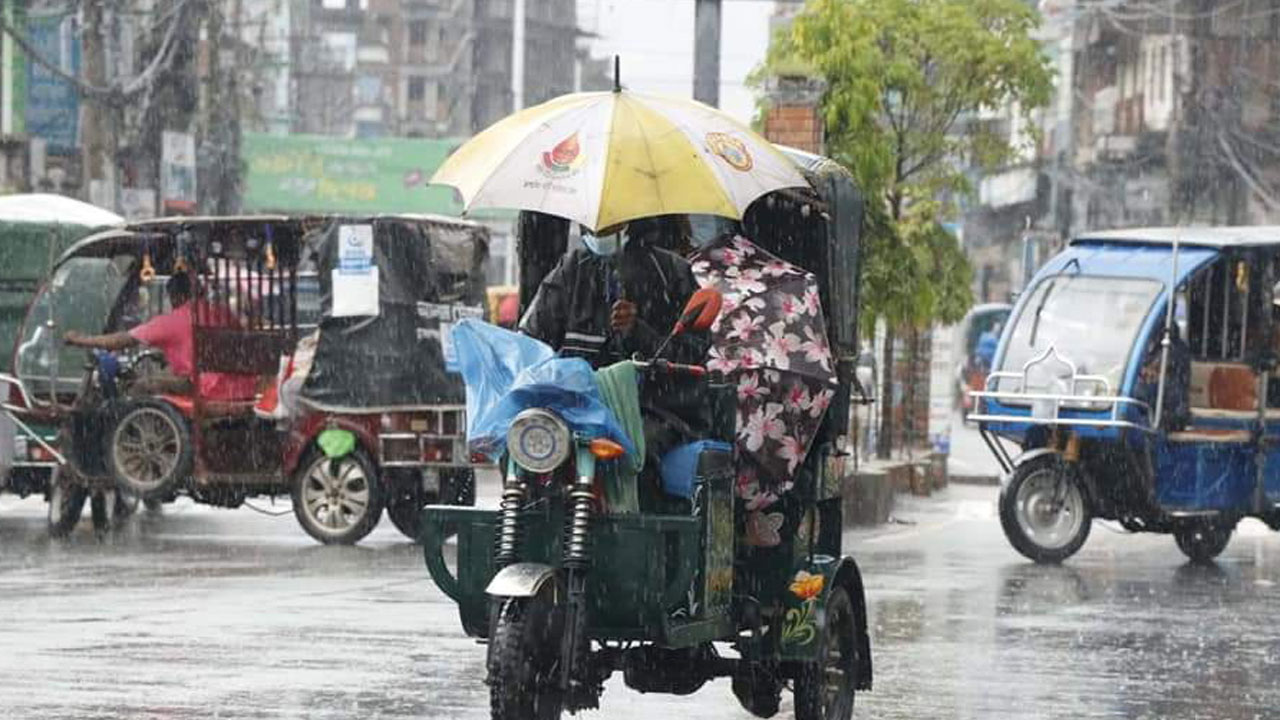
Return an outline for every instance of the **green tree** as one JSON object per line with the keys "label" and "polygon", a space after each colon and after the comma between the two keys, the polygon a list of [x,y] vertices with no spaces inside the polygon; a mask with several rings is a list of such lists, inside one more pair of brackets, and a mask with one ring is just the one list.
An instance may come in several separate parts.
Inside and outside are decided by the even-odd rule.
{"label": "green tree", "polygon": [[810,0],[789,29],[774,38],[766,63],[754,77],[795,73],[798,66],[825,79],[827,86],[823,101],[828,153],[849,168],[869,198],[863,257],[863,325],[867,328],[884,319],[888,333],[882,365],[882,418],[877,455],[888,457],[893,435],[892,374],[895,338],[904,331],[910,335],[913,367],[918,332],[936,322],[960,321],[971,303],[969,263],[954,239],[937,220],[953,213],[956,201],[970,191],[965,167],[995,168],[1008,162],[1017,150],[990,124],[979,121],[979,112],[1013,106],[1025,116],[1048,103],[1053,85],[1049,67],[1032,35],[1039,18],[1024,0]]}

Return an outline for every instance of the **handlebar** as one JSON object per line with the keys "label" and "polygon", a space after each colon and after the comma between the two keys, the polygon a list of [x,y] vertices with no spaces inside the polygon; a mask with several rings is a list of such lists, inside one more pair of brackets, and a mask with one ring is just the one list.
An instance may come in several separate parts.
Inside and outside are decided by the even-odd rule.
{"label": "handlebar", "polygon": [[643,369],[653,368],[671,374],[683,374],[698,378],[705,376],[708,370],[702,365],[694,365],[675,363],[665,360],[658,359],[649,362],[637,361],[637,365]]}

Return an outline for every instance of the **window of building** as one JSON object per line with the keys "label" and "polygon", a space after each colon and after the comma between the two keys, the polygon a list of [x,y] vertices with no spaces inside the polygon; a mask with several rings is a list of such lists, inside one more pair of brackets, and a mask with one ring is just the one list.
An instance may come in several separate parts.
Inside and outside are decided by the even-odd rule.
{"label": "window of building", "polygon": [[355,133],[357,138],[373,138],[382,137],[385,133],[385,128],[382,122],[362,121],[357,121],[355,125]]}
{"label": "window of building", "polygon": [[1158,97],[1162,102],[1165,98],[1166,88],[1169,81],[1168,75],[1166,73],[1166,66],[1168,48],[1163,45],[1160,49],[1158,68]]}
{"label": "window of building", "polygon": [[376,75],[363,75],[357,78],[356,85],[356,95],[358,103],[365,105],[371,105],[379,103],[381,99],[382,87],[382,81],[380,77]]}
{"label": "window of building", "polygon": [[420,77],[410,77],[408,83],[408,101],[412,103],[422,102],[425,97],[425,89],[426,83],[424,78]]}
{"label": "window of building", "polygon": [[423,20],[418,20],[409,22],[409,45],[416,48],[425,45],[427,41],[428,29],[428,23]]}

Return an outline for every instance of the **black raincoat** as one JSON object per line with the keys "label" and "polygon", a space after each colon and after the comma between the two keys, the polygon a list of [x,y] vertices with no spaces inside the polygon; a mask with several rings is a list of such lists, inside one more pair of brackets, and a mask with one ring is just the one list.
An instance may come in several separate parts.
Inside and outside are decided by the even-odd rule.
{"label": "black raincoat", "polygon": [[[689,263],[676,254],[635,241],[627,243],[616,255],[604,257],[579,248],[566,254],[544,279],[519,325],[520,331],[548,344],[565,356],[585,358],[597,369],[639,354],[642,359],[650,359],[676,323],[688,299],[698,287]],[[707,333],[692,333],[673,339],[663,353],[664,359],[687,364],[703,364],[710,341]],[[610,326],[611,307],[618,299],[627,299],[636,304],[637,318],[631,331],[624,335],[614,333]]]}

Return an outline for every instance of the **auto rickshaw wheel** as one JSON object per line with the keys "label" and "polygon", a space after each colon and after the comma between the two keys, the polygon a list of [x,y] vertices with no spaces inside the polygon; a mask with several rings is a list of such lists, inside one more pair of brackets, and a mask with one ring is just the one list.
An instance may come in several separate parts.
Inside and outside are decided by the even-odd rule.
{"label": "auto rickshaw wheel", "polygon": [[373,464],[362,450],[358,448],[341,457],[331,458],[320,452],[315,452],[309,461],[302,464],[294,479],[292,490],[292,498],[296,518],[305,531],[323,544],[355,544],[371,532],[380,520],[384,505],[384,491]]}
{"label": "auto rickshaw wheel", "polygon": [[1206,564],[1211,562],[1226,549],[1235,527],[1216,523],[1206,522],[1196,524],[1188,528],[1176,530],[1174,535],[1177,545],[1191,563]]}
{"label": "auto rickshaw wheel", "polygon": [[557,591],[557,583],[553,580],[548,582],[531,598],[504,598],[497,606],[490,637],[487,666],[490,695],[491,716],[493,720],[558,720],[563,714],[564,699],[557,682],[560,665],[557,658],[563,626],[563,612],[554,599],[564,595]]}
{"label": "auto rickshaw wheel", "polygon": [[412,477],[389,476],[386,512],[394,525],[402,534],[416,542],[420,540],[422,526],[421,519],[422,511],[427,506],[436,503],[463,506],[475,506],[475,485],[474,472],[469,468],[451,468],[439,470],[439,491],[435,493],[423,490],[421,478],[415,470]]}
{"label": "auto rickshaw wheel", "polygon": [[78,523],[82,513],[84,504],[88,496],[87,488],[79,482],[72,471],[64,466],[55,468],[49,482],[49,496],[47,521],[48,531],[52,537],[60,538],[68,536]]}
{"label": "auto rickshaw wheel", "polygon": [[403,535],[416,542],[420,541],[421,529],[421,513],[426,504],[418,501],[416,497],[408,492],[403,492],[387,500],[386,513],[393,524]]}
{"label": "auto rickshaw wheel", "polygon": [[853,717],[855,689],[858,667],[857,627],[851,598],[844,587],[834,587],[825,606],[825,617],[816,660],[802,665],[794,680],[795,720],[848,720]]}
{"label": "auto rickshaw wheel", "polygon": [[1029,559],[1042,564],[1057,564],[1072,556],[1083,546],[1091,531],[1092,515],[1088,501],[1078,476],[1054,453],[1035,458],[1017,467],[999,497],[999,512],[1002,528],[1014,549]]}
{"label": "auto rickshaw wheel", "polygon": [[171,495],[178,483],[190,476],[193,468],[194,456],[190,429],[187,420],[170,404],[157,400],[143,400],[131,403],[124,409],[112,432],[108,446],[109,464],[119,490],[142,500],[158,499]]}

